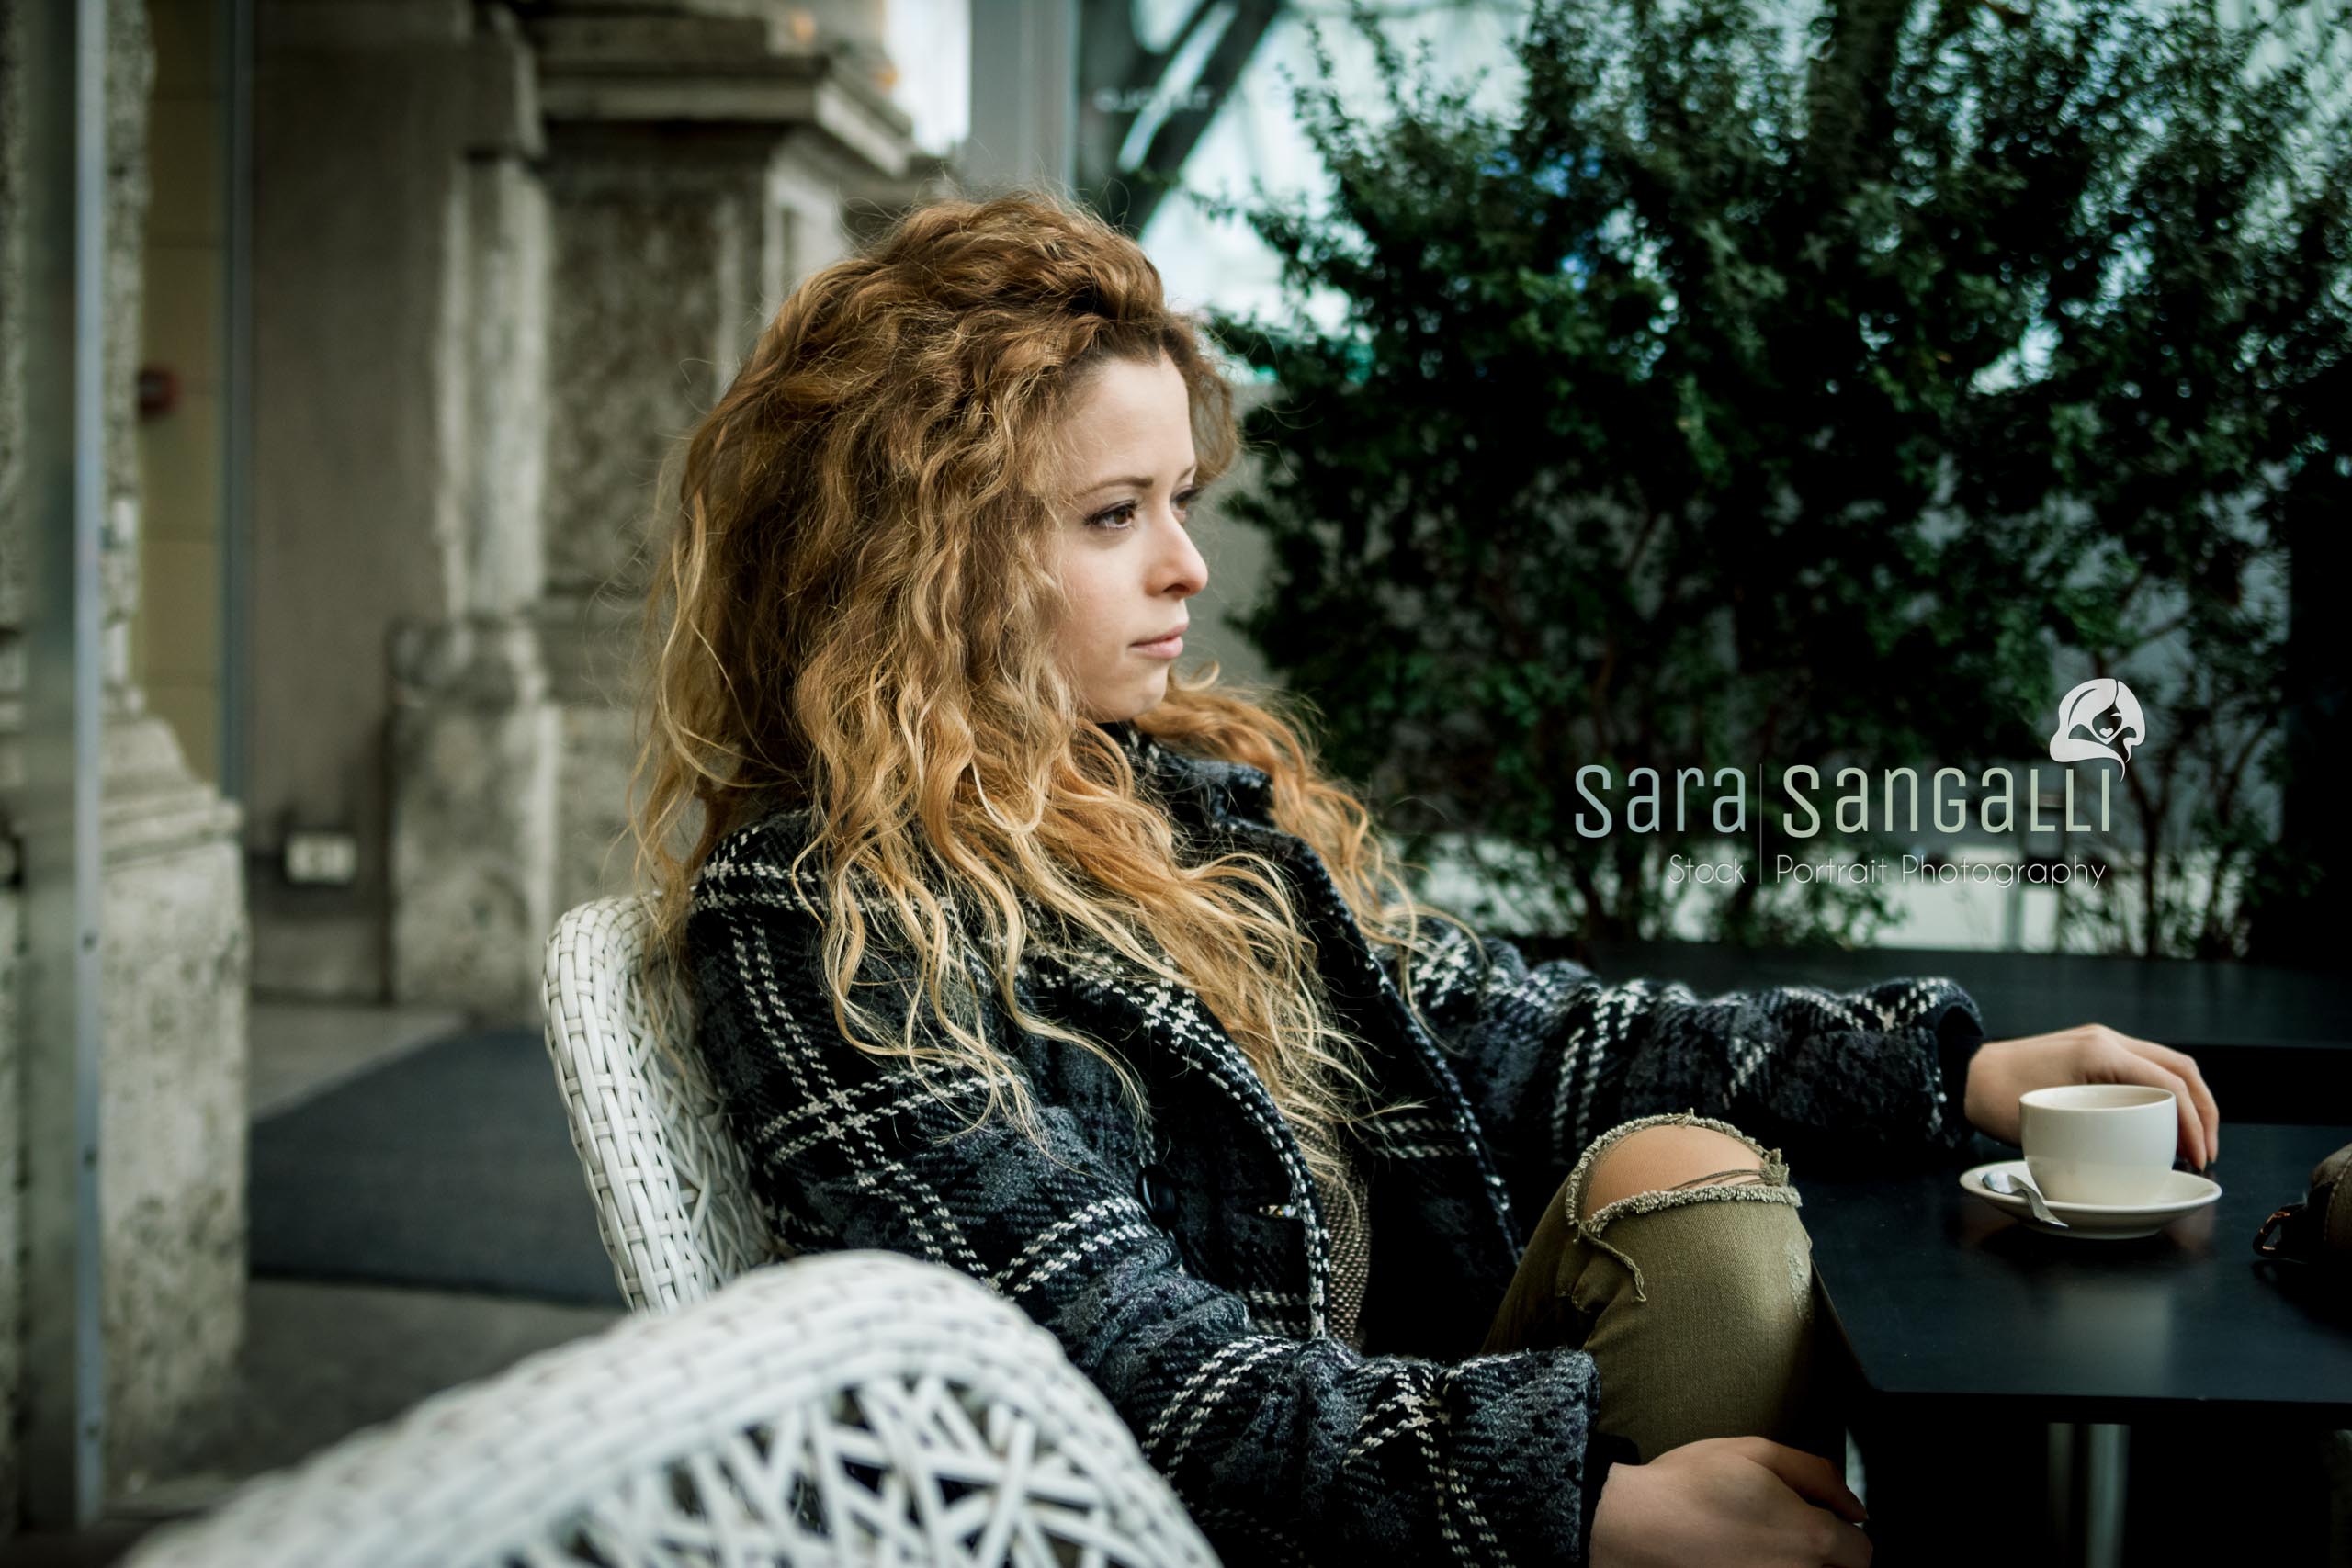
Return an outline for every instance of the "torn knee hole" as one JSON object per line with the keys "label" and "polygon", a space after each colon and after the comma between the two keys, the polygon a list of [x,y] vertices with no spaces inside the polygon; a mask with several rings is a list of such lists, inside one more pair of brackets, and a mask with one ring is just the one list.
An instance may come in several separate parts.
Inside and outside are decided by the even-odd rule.
{"label": "torn knee hole", "polygon": [[1732,1185],[1744,1183],[1754,1184],[1764,1180],[1764,1173],[1760,1167],[1744,1167],[1692,1178],[1674,1184],[1668,1190],[1679,1190],[1710,1184]]}
{"label": "torn knee hole", "polygon": [[1645,1125],[1586,1153],[1569,1184],[1577,1188],[1577,1212],[1587,1219],[1626,1197],[1648,1191],[1678,1191],[1702,1185],[1770,1180],[1768,1156],[1747,1140],[1711,1128],[1679,1122]]}

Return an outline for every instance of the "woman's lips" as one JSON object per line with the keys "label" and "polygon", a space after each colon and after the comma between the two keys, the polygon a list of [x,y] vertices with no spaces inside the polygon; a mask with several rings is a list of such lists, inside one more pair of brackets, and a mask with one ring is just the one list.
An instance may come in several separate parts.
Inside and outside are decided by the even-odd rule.
{"label": "woman's lips", "polygon": [[1132,645],[1138,651],[1151,657],[1168,659],[1174,659],[1180,655],[1183,647],[1182,635],[1178,634],[1160,640]]}

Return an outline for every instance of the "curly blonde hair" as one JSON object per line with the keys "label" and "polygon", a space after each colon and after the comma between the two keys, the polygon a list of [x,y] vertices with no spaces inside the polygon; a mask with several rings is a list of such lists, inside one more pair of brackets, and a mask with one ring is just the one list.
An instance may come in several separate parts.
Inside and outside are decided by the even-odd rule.
{"label": "curly blonde hair", "polygon": [[[675,497],[647,603],[643,735],[630,801],[639,878],[657,893],[655,960],[682,965],[693,878],[722,837],[774,810],[808,808],[815,833],[793,871],[813,857],[828,890],[822,953],[839,1033],[856,1049],[975,1068],[991,1086],[982,1117],[1005,1109],[1042,1144],[1027,1089],[991,1048],[964,982],[968,937],[989,944],[995,994],[1018,1028],[1094,1052],[1144,1114],[1143,1090],[1114,1049],[1023,1008],[1014,981],[1024,953],[1085,942],[1197,995],[1254,1065],[1320,1181],[1334,1180],[1340,1127],[1415,1106],[1374,1106],[1361,1044],[1336,1022],[1281,868],[1246,851],[1188,865],[1170,818],[1145,795],[1116,739],[1090,719],[1054,651],[1065,600],[1055,566],[1068,413],[1090,370],[1109,358],[1172,363],[1186,383],[1202,483],[1229,468],[1242,446],[1229,389],[1208,357],[1201,327],[1166,304],[1158,271],[1134,242],[1072,203],[1027,192],[911,209],[861,254],[817,271],[783,303],[724,394],[671,453],[662,493]],[[1212,662],[1133,722],[1140,732],[1183,751],[1264,770],[1275,824],[1316,849],[1369,941],[1397,950],[1402,978],[1430,909],[1416,902],[1354,794],[1319,771],[1290,698],[1221,689]],[[851,993],[871,944],[914,976],[903,1017],[882,1021]],[[937,1045],[917,1042],[926,1008],[941,1024]]]}

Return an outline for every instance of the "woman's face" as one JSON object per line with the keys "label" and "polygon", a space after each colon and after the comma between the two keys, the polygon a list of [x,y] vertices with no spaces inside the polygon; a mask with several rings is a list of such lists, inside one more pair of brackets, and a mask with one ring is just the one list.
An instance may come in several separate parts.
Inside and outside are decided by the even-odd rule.
{"label": "woman's face", "polygon": [[1196,468],[1185,382],[1164,355],[1150,365],[1114,357],[1093,367],[1072,409],[1072,462],[1067,473],[1057,536],[1060,580],[1072,609],[1057,646],[1064,665],[1091,718],[1100,723],[1132,718],[1161,701],[1180,643],[1144,647],[1189,624],[1184,601],[1204,588],[1208,570],[1185,525]]}

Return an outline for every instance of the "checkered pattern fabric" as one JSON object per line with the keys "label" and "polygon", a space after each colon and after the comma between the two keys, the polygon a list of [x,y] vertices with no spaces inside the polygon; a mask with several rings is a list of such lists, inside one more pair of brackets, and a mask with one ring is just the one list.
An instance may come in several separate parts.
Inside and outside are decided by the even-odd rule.
{"label": "checkered pattern fabric", "polygon": [[[1729,1120],[1765,1144],[1886,1158],[1954,1147],[1969,1134],[1959,1103],[1967,1053],[1981,1035],[1973,1002],[1947,979],[1904,979],[1846,994],[1788,987],[1702,999],[1678,983],[1604,981],[1566,960],[1530,965],[1507,941],[1453,939],[1410,976],[1429,1029],[1406,1010],[1387,958],[1370,950],[1314,850],[1272,825],[1268,776],[1249,765],[1189,757],[1123,724],[1107,726],[1194,844],[1260,851],[1285,871],[1341,1022],[1367,1043],[1381,1100],[1420,1099],[1430,1108],[1364,1129],[1372,1231],[1380,1237],[1355,1348],[1334,1333],[1334,1250],[1324,1206],[1291,1131],[1247,1059],[1193,993],[1153,980],[1110,953],[1025,957],[1017,975],[1023,1006],[1115,1048],[1148,1086],[1148,1114],[1135,1117],[1112,1075],[1091,1052],[1013,1029],[977,943],[965,952],[959,1000],[1035,1094],[1045,1148],[996,1119],[966,1131],[987,1086],[959,1066],[882,1059],[848,1047],[834,1032],[820,959],[822,879],[788,870],[809,826],[804,811],[777,813],[728,836],[699,874],[688,927],[700,1040],[776,1235],[798,1251],[878,1247],[944,1263],[977,1277],[1031,1314],[1107,1396],[1227,1562],[1580,1563],[1611,1443],[1590,1430],[1598,1375],[1589,1355],[1566,1348],[1476,1354],[1543,1207],[1593,1137],[1633,1116],[1685,1110]],[[870,952],[859,987],[888,1019],[910,982],[888,953]]]}
{"label": "checkered pattern fabric", "polygon": [[1361,1314],[1369,1281],[1370,1256],[1369,1209],[1369,1180],[1361,1157],[1352,1147],[1342,1146],[1341,1156],[1345,1166],[1340,1192],[1317,1186],[1331,1235],[1331,1333],[1352,1348],[1362,1349]]}

